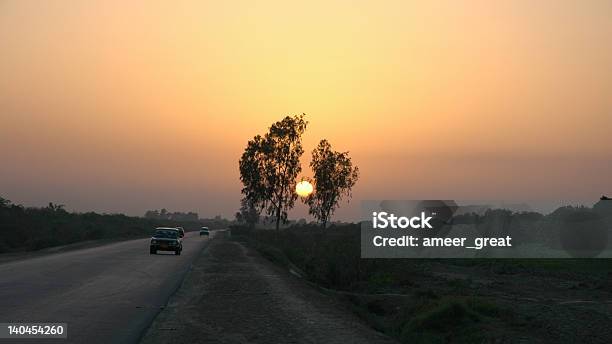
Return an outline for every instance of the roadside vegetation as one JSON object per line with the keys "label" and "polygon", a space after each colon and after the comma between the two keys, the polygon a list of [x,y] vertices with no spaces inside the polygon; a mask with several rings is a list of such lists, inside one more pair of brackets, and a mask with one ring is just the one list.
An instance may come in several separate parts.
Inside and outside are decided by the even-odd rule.
{"label": "roadside vegetation", "polygon": [[[327,229],[311,224],[293,226],[280,231],[251,229],[247,226],[232,226],[232,237],[256,249],[266,258],[302,277],[323,292],[345,300],[348,306],[373,327],[405,343],[455,343],[532,341],[539,342],[563,341],[561,334],[571,329],[573,338],[579,340],[576,329],[600,326],[597,321],[601,320],[602,331],[596,335],[601,339],[610,335],[603,330],[610,315],[599,307],[608,307],[597,300],[609,300],[612,295],[612,260],[602,259],[364,259],[360,258],[360,228],[358,224],[329,226]],[[542,217],[531,216],[535,220],[543,221]],[[546,218],[552,222],[555,215]],[[527,215],[517,215],[522,219]]]}
{"label": "roadside vegetation", "polygon": [[217,228],[226,228],[228,221],[220,219],[193,221],[180,221],[134,217],[118,214],[76,213],[65,211],[64,206],[51,203],[46,207],[39,208],[29,207],[14,204],[8,200],[0,197],[0,253],[38,250],[51,247],[71,244],[85,241],[106,239],[113,240],[137,238],[150,236],[156,226],[181,226],[188,230],[197,230],[201,226],[208,226],[212,229]]}

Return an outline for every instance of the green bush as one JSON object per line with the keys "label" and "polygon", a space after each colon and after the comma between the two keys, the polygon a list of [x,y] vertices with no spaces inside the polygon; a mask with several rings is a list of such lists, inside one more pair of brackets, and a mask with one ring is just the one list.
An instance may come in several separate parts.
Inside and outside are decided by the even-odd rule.
{"label": "green bush", "polygon": [[438,300],[431,301],[414,310],[414,316],[409,317],[401,328],[400,338],[403,343],[413,343],[448,342],[467,343],[480,342],[484,341],[484,335],[480,328],[486,328],[488,323],[494,322],[498,318],[505,318],[511,316],[511,312],[483,299],[474,297],[445,297]]}

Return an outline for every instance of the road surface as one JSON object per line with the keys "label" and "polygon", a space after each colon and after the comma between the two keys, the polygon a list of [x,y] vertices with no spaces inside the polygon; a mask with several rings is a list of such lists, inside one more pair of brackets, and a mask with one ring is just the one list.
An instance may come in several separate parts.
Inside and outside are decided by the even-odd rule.
{"label": "road surface", "polygon": [[[0,264],[0,322],[44,322],[67,323],[68,343],[135,343],[179,286],[191,264],[210,240],[206,237],[199,237],[198,232],[190,232],[185,236],[182,255],[176,256],[171,252],[149,255],[149,239],[132,240],[98,247]],[[18,339],[13,342],[26,344],[34,340]],[[59,340],[46,339],[43,341],[51,343]],[[9,341],[5,339],[0,339],[1,344]]]}

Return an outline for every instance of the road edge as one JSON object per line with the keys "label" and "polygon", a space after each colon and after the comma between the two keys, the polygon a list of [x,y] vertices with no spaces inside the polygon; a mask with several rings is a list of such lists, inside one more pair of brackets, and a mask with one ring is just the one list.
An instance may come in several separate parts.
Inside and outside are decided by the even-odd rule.
{"label": "road edge", "polygon": [[[143,327],[138,336],[136,343],[141,343],[146,335],[161,313],[167,308],[170,303],[176,296],[188,279],[188,277],[192,274],[193,270],[194,263],[201,257],[208,248],[214,238],[214,233],[210,238],[202,247],[199,253],[193,259],[185,270],[179,281],[166,300],[163,307],[159,307],[156,312],[147,325],[148,326]],[[225,231],[223,230],[214,230],[217,231]]]}

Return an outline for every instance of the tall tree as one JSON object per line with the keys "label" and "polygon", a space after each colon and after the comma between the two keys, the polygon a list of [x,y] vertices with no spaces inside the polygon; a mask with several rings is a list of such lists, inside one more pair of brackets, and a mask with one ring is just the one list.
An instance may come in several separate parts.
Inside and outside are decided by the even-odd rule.
{"label": "tall tree", "polygon": [[309,213],[315,217],[321,224],[324,229],[337,208],[340,201],[345,197],[351,198],[351,189],[356,183],[359,177],[359,170],[357,166],[353,166],[351,159],[347,152],[337,152],[333,150],[330,144],[327,140],[321,140],[318,146],[313,151],[310,166],[313,170],[314,176],[315,192],[308,196],[305,200],[309,207]]}
{"label": "tall tree", "polygon": [[263,137],[259,135],[250,140],[239,162],[240,178],[244,186],[242,192],[247,200],[257,209],[263,209],[267,214],[275,219],[277,231],[280,227],[280,223],[286,221],[288,210],[293,207],[297,196],[293,190],[297,176],[301,171],[300,158],[303,153],[301,138],[307,126],[307,122],[304,114],[297,116],[288,116],[272,125]]}
{"label": "tall tree", "polygon": [[264,209],[269,198],[269,189],[264,178],[264,170],[265,166],[264,161],[266,157],[263,152],[264,146],[264,138],[258,135],[248,142],[246,147],[239,162],[240,179],[243,184],[242,192],[244,197],[242,202],[251,206],[259,212]]}

